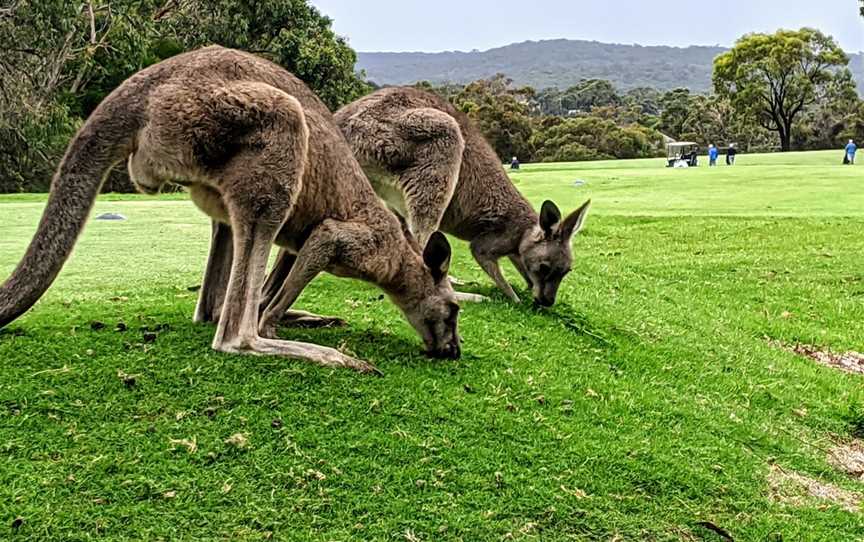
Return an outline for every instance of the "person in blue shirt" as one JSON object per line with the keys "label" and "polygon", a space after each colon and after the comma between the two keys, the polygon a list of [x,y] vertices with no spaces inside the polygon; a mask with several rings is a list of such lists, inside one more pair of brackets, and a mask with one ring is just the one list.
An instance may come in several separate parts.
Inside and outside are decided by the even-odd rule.
{"label": "person in blue shirt", "polygon": [[719,151],[716,145],[710,144],[708,149],[709,161],[709,166],[716,166],[717,159],[719,155]]}
{"label": "person in blue shirt", "polygon": [[848,162],[850,165],[854,165],[855,157],[857,150],[857,146],[854,141],[850,139],[845,149]]}

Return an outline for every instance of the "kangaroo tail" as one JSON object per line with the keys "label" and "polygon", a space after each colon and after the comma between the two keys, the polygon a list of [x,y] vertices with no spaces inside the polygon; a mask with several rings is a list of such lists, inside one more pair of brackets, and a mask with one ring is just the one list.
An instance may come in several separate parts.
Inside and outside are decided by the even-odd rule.
{"label": "kangaroo tail", "polygon": [[140,127],[143,117],[144,97],[133,92],[135,85],[126,83],[105,99],[73,138],[53,178],[48,202],[37,230],[23,258],[11,275],[0,287],[0,329],[31,308],[50,286],[68,258],[93,206],[95,200],[110,169],[132,151],[135,134]]}

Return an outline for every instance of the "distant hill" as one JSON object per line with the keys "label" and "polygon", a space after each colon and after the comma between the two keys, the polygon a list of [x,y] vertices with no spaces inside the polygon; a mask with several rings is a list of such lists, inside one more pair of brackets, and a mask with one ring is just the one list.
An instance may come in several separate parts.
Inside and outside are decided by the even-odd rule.
{"label": "distant hill", "polygon": [[[610,80],[622,89],[647,86],[664,90],[683,87],[699,92],[710,90],[713,59],[727,49],[721,47],[693,46],[686,48],[611,44],[589,41],[559,39],[555,40],[523,42],[485,51],[428,53],[389,53],[359,52],[357,68],[366,71],[368,79],[382,85],[412,84],[418,81],[427,80],[434,83],[465,83],[503,73],[514,80],[517,85],[529,85],[538,89],[549,87],[568,88],[584,78],[600,78]],[[852,56],[851,68],[859,85],[859,91],[864,91],[864,57],[860,53]]]}

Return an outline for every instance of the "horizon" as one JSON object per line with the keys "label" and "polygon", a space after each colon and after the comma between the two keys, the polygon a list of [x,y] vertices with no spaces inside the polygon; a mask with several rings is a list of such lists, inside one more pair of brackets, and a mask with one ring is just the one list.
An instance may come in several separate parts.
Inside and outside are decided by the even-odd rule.
{"label": "horizon", "polygon": [[[479,0],[467,3],[456,0],[441,0],[433,7],[417,0],[408,0],[396,4],[383,0],[365,0],[361,13],[352,0],[311,0],[311,4],[333,20],[334,31],[347,39],[352,48],[361,53],[404,53],[483,52],[517,43],[562,40],[572,40],[645,47],[732,47],[738,38],[752,32],[772,33],[781,28],[796,29],[806,26],[815,28],[835,38],[843,49],[851,53],[864,53],[864,22],[858,12],[858,3],[851,0],[824,0],[818,3],[807,0],[769,0],[756,3],[748,0],[731,0],[710,8],[680,9],[680,2],[657,0],[649,5],[641,1],[623,0],[622,10],[610,18],[607,2],[588,0],[577,4],[564,0],[544,0],[544,9],[525,8],[514,0]],[[686,21],[680,18],[670,21],[669,13],[685,13]],[[496,13],[495,24],[488,24],[488,12]],[[452,18],[450,13],[459,13],[460,17]]]}
{"label": "horizon", "polygon": [[[471,50],[457,49],[431,51],[409,50],[400,51],[366,50],[356,50],[357,53],[366,54],[425,54],[429,55],[455,53],[470,54],[480,54],[514,45],[530,43],[542,43],[560,41],[573,42],[596,43],[604,45],[646,48],[666,48],[679,49],[702,48],[708,49],[713,48],[731,49],[735,44],[702,44],[680,45],[658,44],[632,43],[575,38],[544,38],[542,39],[528,39],[506,43],[483,49],[476,48]],[[864,49],[852,50],[843,48],[847,54],[859,54],[864,55]]]}

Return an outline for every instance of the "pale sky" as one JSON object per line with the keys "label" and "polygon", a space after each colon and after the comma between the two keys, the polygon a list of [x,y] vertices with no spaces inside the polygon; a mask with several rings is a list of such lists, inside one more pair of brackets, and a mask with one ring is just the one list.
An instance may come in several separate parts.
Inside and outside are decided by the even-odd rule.
{"label": "pale sky", "polygon": [[737,38],[750,31],[771,32],[779,28],[815,27],[835,37],[848,52],[864,51],[864,20],[858,14],[858,0],[720,0],[714,1],[666,0],[311,0],[312,4],[333,19],[336,32],[348,38],[352,47],[359,51],[405,51],[484,50],[520,41],[561,38],[595,40],[605,42],[650,45],[732,45]]}

